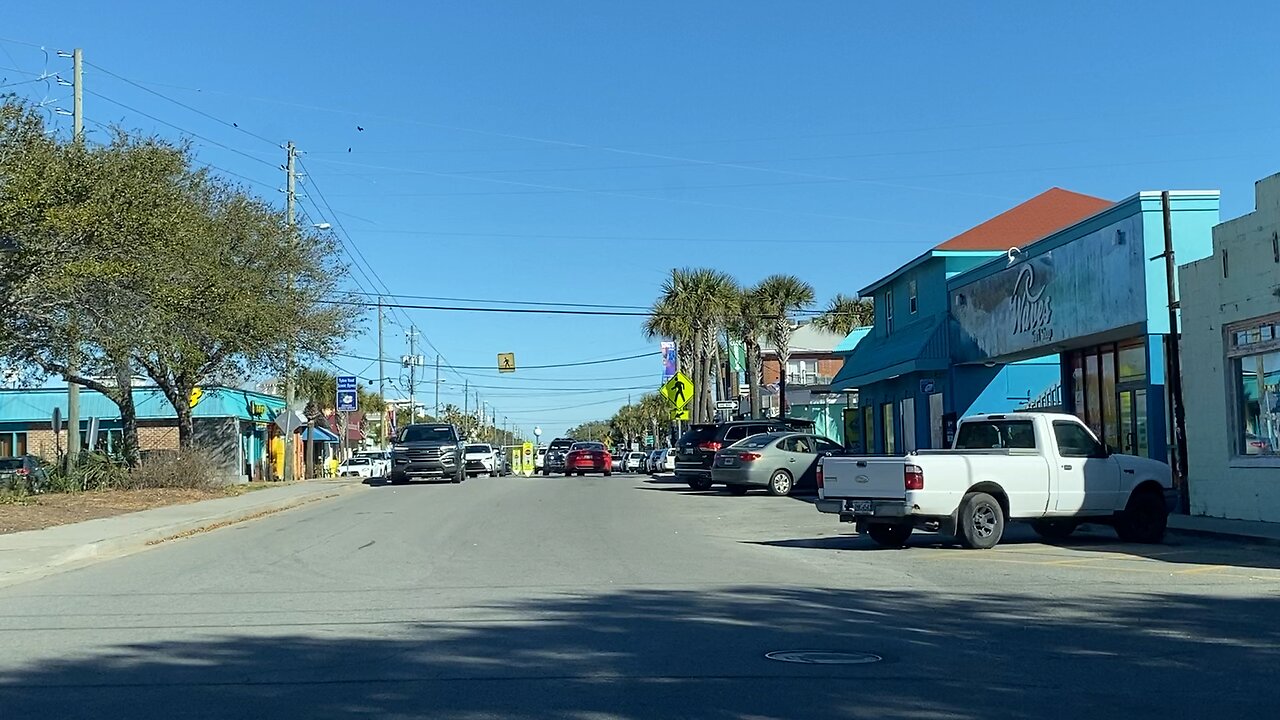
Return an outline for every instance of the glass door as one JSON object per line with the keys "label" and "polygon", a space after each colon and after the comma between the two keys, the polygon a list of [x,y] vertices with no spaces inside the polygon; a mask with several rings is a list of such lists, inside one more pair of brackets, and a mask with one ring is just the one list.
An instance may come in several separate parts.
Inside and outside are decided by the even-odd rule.
{"label": "glass door", "polygon": [[1147,426],[1146,389],[1128,389],[1118,392],[1119,418],[1119,446],[1115,449],[1124,454],[1146,457],[1148,451]]}

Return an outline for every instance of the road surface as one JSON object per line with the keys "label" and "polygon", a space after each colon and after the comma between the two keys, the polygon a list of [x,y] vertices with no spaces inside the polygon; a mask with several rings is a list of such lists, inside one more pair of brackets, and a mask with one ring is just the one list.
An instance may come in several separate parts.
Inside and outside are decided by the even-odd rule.
{"label": "road surface", "polygon": [[[143,553],[0,590],[0,715],[6,718],[591,718],[1071,718],[1271,717],[1280,699],[1280,551],[1270,548],[1179,538],[1161,547],[1126,546],[1104,531],[1056,547],[1038,543],[1024,530],[992,552],[959,550],[920,534],[906,550],[880,550],[799,499],[697,493],[667,481],[616,475],[611,478],[479,478],[460,485],[372,486],[330,501],[170,543]],[[765,658],[773,651],[841,652],[802,659],[880,660],[857,664],[788,663]]]}

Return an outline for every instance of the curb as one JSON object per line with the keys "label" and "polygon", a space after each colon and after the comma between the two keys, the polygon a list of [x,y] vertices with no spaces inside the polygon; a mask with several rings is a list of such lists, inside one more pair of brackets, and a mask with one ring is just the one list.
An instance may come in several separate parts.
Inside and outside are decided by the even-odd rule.
{"label": "curb", "polygon": [[5,587],[53,575],[93,564],[97,562],[131,555],[165,543],[272,515],[316,502],[334,498],[364,486],[359,483],[343,486],[320,489],[306,495],[262,503],[212,516],[150,528],[125,535],[108,538],[70,548],[37,565],[24,569],[9,572],[0,577],[0,587]]}
{"label": "curb", "polygon": [[1280,538],[1265,536],[1232,533],[1220,531],[1191,528],[1183,528],[1167,527],[1166,532],[1173,535],[1223,540],[1236,542],[1244,544],[1270,546],[1280,546]]}

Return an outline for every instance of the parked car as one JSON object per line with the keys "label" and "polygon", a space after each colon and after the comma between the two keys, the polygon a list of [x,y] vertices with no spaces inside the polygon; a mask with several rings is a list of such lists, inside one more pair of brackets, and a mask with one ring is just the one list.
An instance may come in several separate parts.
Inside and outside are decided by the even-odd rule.
{"label": "parked car", "polygon": [[999,542],[1008,521],[1027,521],[1046,540],[1068,537],[1082,522],[1111,524],[1124,541],[1155,543],[1163,539],[1168,515],[1177,503],[1170,466],[1155,460],[1114,453],[1073,415],[1025,412],[971,416],[961,421],[951,450],[916,451],[904,457],[866,456],[821,458],[818,467],[819,511],[837,515],[883,546],[904,546],[915,527],[951,535],[968,548],[991,548]]}
{"label": "parked car", "polygon": [[49,479],[48,474],[37,457],[30,455],[0,458],[0,490],[19,491],[29,493],[39,493],[48,489]]}
{"label": "parked car", "polygon": [[626,450],[618,449],[610,452],[612,460],[612,465],[611,469],[616,472],[621,472],[624,470],[623,466],[624,460],[625,462]]}
{"label": "parked car", "polygon": [[553,472],[565,472],[565,457],[576,441],[572,438],[556,438],[548,445],[547,452],[543,462],[542,474],[547,477]]}
{"label": "parked car", "polygon": [[465,465],[467,476],[472,477],[487,473],[491,477],[497,476],[495,453],[491,445],[476,443],[465,445]]}
{"label": "parked car", "polygon": [[338,465],[338,476],[356,476],[365,478],[380,477],[380,466],[371,458],[366,456],[358,455],[347,459]]}
{"label": "parked car", "polygon": [[633,451],[626,454],[623,463],[623,472],[644,472],[646,468],[647,454],[643,452]]}
{"label": "parked car", "polygon": [[548,449],[547,447],[538,447],[535,452],[534,459],[534,467],[535,471],[543,469],[545,459]]}
{"label": "parked car", "polygon": [[389,474],[392,464],[392,455],[390,450],[372,450],[370,451],[362,451],[355,453],[354,457],[365,457],[369,459],[373,465],[373,477],[382,477]]}
{"label": "parked car", "polygon": [[774,432],[751,436],[717,452],[712,466],[712,482],[718,484],[724,483],[731,494],[744,495],[753,487],[765,488],[771,495],[788,496],[798,489],[816,490],[816,469],[819,458],[833,456],[843,451],[842,446],[827,438],[810,434],[789,432]]}
{"label": "parked car", "polygon": [[659,473],[674,473],[677,459],[677,454],[674,448],[665,448],[659,458]]}
{"label": "parked car", "polygon": [[813,421],[787,418],[736,421],[714,424],[695,424],[681,436],[676,445],[677,452],[674,471],[677,480],[685,482],[694,490],[707,490],[713,486],[712,469],[715,455],[718,451],[752,435],[769,432],[812,432]]}
{"label": "parked car", "polygon": [[467,476],[464,466],[464,446],[457,428],[450,424],[423,424],[407,424],[400,431],[393,444],[393,466],[390,479],[397,484],[406,483],[415,478],[438,478],[457,483],[463,482]]}
{"label": "parked car", "polygon": [[612,475],[612,456],[602,443],[596,442],[575,442],[565,455],[564,470],[566,476],[576,473],[580,477],[589,472],[600,472],[606,477]]}
{"label": "parked car", "polygon": [[647,454],[645,465],[645,472],[650,475],[658,473],[659,464],[658,464],[662,449],[653,449]]}

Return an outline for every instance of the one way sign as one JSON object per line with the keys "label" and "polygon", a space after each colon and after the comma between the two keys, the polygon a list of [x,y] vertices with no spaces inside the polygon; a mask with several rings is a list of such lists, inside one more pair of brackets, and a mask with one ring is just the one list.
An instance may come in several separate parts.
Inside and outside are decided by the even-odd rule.
{"label": "one way sign", "polygon": [[339,412],[352,412],[357,410],[357,378],[354,376],[338,376],[336,386],[337,393],[336,404],[336,410]]}

